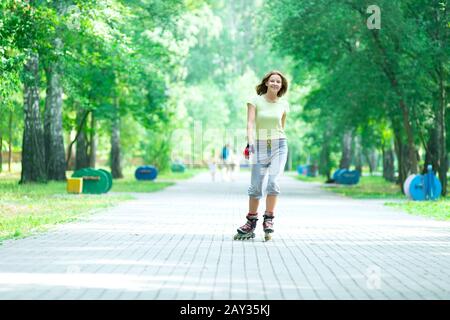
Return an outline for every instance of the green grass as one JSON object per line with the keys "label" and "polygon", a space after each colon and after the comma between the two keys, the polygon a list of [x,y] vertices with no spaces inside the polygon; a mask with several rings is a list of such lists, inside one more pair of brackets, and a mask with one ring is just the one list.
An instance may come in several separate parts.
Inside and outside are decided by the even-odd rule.
{"label": "green grass", "polygon": [[396,184],[388,182],[379,176],[365,176],[361,177],[359,183],[356,185],[328,185],[324,183],[327,180],[325,176],[309,177],[303,175],[299,175],[295,172],[289,172],[290,175],[303,182],[319,182],[323,183],[322,188],[330,191],[354,198],[361,199],[372,199],[395,198],[403,198],[404,196]]}
{"label": "green grass", "polygon": [[[102,209],[116,205],[120,202],[133,199],[129,192],[152,192],[160,190],[174,184],[176,180],[187,179],[204,170],[200,169],[192,169],[182,173],[176,173],[168,172],[159,174],[155,181],[137,181],[134,177],[134,169],[124,169],[124,179],[114,180],[111,192],[107,194],[97,195],[82,194],[78,195],[66,193],[66,182],[50,182],[46,184],[30,184],[18,185],[20,177],[19,173],[0,173],[0,241],[13,238],[20,238],[32,235],[36,232],[46,231],[52,226],[56,224],[70,222],[89,215]],[[67,172],[67,177],[71,177],[71,172]]]}
{"label": "green grass", "polygon": [[134,174],[135,168],[127,168],[123,170],[124,178],[120,179],[114,180],[112,189],[110,190],[113,192],[152,192],[160,190],[172,185],[174,185],[177,180],[183,180],[191,178],[197,174],[206,170],[202,169],[187,169],[184,173],[174,172],[164,172],[158,173],[157,178],[152,181],[139,181],[135,179]]}
{"label": "green grass", "polygon": [[157,180],[181,180],[188,179],[193,177],[199,173],[204,172],[208,172],[208,169],[204,168],[199,169],[195,168],[197,169],[186,169],[186,171],[182,173],[176,172],[163,172],[159,174],[158,173]]}
{"label": "green grass", "polygon": [[401,198],[405,197],[400,190],[399,186],[394,183],[387,182],[383,177],[377,176],[363,176],[357,185],[324,185],[323,188],[330,191],[354,198],[359,199],[380,199]]}
{"label": "green grass", "polygon": [[133,199],[130,195],[121,194],[113,195],[79,195],[67,194],[65,190],[67,185],[63,182],[52,182],[45,184],[33,184],[19,185],[17,179],[3,178],[0,181],[0,193],[1,197],[0,206],[0,241],[12,238],[21,238],[32,234],[36,232],[44,231],[55,224],[73,221],[101,209],[116,205],[122,201]]}
{"label": "green grass", "polygon": [[405,196],[400,190],[397,184],[388,182],[379,176],[362,176],[358,185],[346,186],[340,185],[331,187],[323,186],[323,188],[343,195],[358,199],[393,199],[406,200],[399,202],[387,202],[385,205],[398,208],[410,214],[423,216],[440,220],[450,220],[450,199],[441,199],[438,201],[408,201]]}
{"label": "green grass", "polygon": [[450,220],[450,199],[441,199],[437,201],[407,201],[403,203],[386,203],[385,205],[401,209],[411,214],[416,215],[424,216],[435,219],[440,220]]}
{"label": "green grass", "polygon": [[289,175],[300,181],[307,182],[320,182],[322,183],[326,181],[326,177],[321,176],[311,177],[306,176],[302,175],[300,175],[296,172],[293,173]]}

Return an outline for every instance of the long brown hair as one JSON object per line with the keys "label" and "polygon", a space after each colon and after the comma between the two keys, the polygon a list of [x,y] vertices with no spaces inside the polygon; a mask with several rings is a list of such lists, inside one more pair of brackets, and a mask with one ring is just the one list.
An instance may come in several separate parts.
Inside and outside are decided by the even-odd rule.
{"label": "long brown hair", "polygon": [[262,80],[261,83],[256,86],[256,91],[258,95],[261,95],[267,93],[268,88],[265,84],[272,75],[275,74],[280,76],[282,81],[282,86],[280,90],[278,91],[277,96],[279,97],[283,96],[286,92],[288,88],[288,83],[286,78],[280,71],[274,70],[266,74]]}

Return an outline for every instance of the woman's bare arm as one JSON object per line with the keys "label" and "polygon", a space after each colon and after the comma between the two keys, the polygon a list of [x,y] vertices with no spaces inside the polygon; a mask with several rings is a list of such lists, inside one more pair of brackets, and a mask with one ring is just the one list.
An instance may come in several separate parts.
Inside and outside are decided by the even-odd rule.
{"label": "woman's bare arm", "polygon": [[286,114],[286,112],[284,112],[281,120],[283,131],[285,128]]}

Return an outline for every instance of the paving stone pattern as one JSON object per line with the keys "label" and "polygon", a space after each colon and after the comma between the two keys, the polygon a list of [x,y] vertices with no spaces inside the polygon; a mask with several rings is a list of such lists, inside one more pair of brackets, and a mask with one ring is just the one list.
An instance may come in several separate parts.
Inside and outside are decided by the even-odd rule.
{"label": "paving stone pattern", "polygon": [[[232,241],[236,228],[245,223],[248,203],[247,190],[251,175],[243,169],[232,181],[213,181],[207,172],[156,193],[137,194],[135,199],[77,221],[57,226],[45,233],[19,240],[9,240],[0,245],[0,299],[205,299],[268,299],[272,300],[323,299],[450,299],[450,223],[406,214],[396,209],[384,206],[383,201],[350,199],[322,190],[318,184],[304,183],[285,175],[280,178],[281,192],[275,214],[273,241],[263,242],[262,219],[258,221],[257,237],[250,241]],[[259,213],[265,210],[265,202],[261,201]]]}

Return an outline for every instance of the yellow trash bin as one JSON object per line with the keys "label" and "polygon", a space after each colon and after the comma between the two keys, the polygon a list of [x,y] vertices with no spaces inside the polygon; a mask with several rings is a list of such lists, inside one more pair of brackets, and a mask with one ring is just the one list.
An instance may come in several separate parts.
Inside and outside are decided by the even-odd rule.
{"label": "yellow trash bin", "polygon": [[67,181],[67,192],[70,193],[78,193],[78,194],[82,193],[83,187],[83,179],[81,178],[68,178]]}

